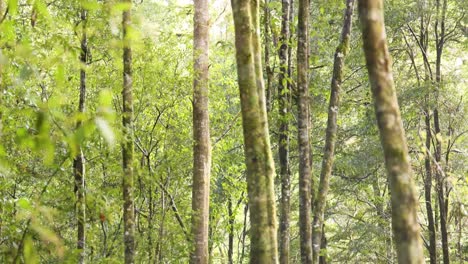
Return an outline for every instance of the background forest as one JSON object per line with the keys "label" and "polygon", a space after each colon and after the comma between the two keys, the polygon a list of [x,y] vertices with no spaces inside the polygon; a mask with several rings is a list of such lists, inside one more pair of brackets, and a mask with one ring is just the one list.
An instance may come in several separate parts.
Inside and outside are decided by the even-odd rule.
{"label": "background forest", "polygon": [[[122,124],[123,48],[128,40],[132,48],[134,157],[131,164],[134,169],[135,263],[189,263],[191,240],[193,150],[192,126],[193,84],[193,2],[186,0],[134,0],[131,6],[132,20],[123,42],[122,12],[130,9],[129,3],[110,0],[0,0],[0,263],[75,263],[83,254],[87,263],[122,263],[124,258],[122,194],[122,145],[126,132]],[[468,103],[468,29],[467,2],[462,0],[385,1],[385,21],[395,83],[410,155],[418,203],[418,216],[426,259],[430,262],[431,246],[438,263],[468,263]],[[336,48],[348,44],[350,51],[336,54],[344,58],[336,140],[335,160],[325,207],[321,254],[323,263],[396,263],[395,245],[392,236],[389,190],[369,84],[357,11],[352,17],[352,26],[348,43],[340,43],[346,0],[312,0],[310,4],[309,45],[310,142],[312,157],[312,193],[317,195],[324,151],[331,82]],[[230,1],[210,0],[209,111],[212,152],[208,250],[211,263],[247,263],[249,259],[250,227],[240,101],[237,79],[233,19]],[[261,3],[260,24],[270,139],[276,167],[275,191],[278,208],[284,208],[284,178],[287,174],[290,193],[288,219],[289,263],[300,263],[299,194],[299,162],[297,86],[298,0],[266,0]],[[85,212],[86,248],[84,253],[76,248],[80,209]],[[76,185],[76,168],[84,161],[84,189]],[[86,71],[86,96],[80,97],[80,73]],[[285,212],[277,210],[279,220]]]}

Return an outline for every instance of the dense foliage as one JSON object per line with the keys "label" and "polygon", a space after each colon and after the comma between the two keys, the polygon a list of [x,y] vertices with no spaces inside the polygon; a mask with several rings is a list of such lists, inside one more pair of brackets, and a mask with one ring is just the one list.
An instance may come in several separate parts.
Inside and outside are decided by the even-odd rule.
{"label": "dense foliage", "polygon": [[[122,140],[122,41],[121,14],[130,7],[115,0],[7,0],[0,3],[0,263],[75,263],[80,253],[76,248],[76,200],[72,164],[80,145],[85,156],[86,230],[86,259],[88,263],[121,263],[123,259],[122,178],[121,144]],[[188,263],[190,244],[192,164],[192,53],[193,7],[191,2],[180,0],[133,0],[133,22],[130,32],[133,54],[135,174],[136,263]],[[468,262],[468,136],[468,103],[468,28],[465,2],[454,0],[439,1],[446,3],[446,15],[442,18],[436,10],[438,1],[386,1],[385,14],[390,52],[393,58],[393,71],[420,204],[418,218],[428,259],[429,235],[424,193],[426,147],[425,114],[433,117],[433,108],[438,109],[441,132],[432,134],[430,155],[433,173],[440,172],[447,202],[448,247],[452,263]],[[363,53],[358,20],[356,15],[344,70],[336,154],[325,214],[326,259],[338,263],[392,263],[396,261],[392,236],[388,186]],[[234,32],[230,2],[211,0],[210,57],[210,115],[212,155],[209,232],[209,255],[212,263],[247,263],[249,254],[249,225],[241,118],[235,61]],[[311,140],[313,159],[313,188],[317,189],[324,142],[334,54],[339,39],[345,1],[311,0],[310,48]],[[299,234],[297,112],[295,101],[296,70],[293,64],[291,77],[287,81],[292,92],[290,120],[291,220],[291,263],[300,263]],[[279,32],[281,25],[281,0],[266,0],[270,14],[270,61],[274,74],[272,108],[268,114],[273,154],[277,164],[280,115],[278,110]],[[435,212],[438,261],[442,259],[438,197],[440,187],[434,177],[431,202]],[[80,62],[80,40],[83,24],[79,15],[82,8],[88,10],[87,32],[89,52],[86,65]],[[80,69],[87,71],[86,110],[82,113],[78,112]],[[442,20],[446,29],[441,62],[441,82],[436,81],[437,46]],[[296,61],[297,4],[295,0],[291,20],[291,60]],[[442,158],[437,162],[434,151],[437,142],[441,142]],[[427,33],[427,50],[422,52],[420,35]],[[279,202],[280,179],[274,185]]]}

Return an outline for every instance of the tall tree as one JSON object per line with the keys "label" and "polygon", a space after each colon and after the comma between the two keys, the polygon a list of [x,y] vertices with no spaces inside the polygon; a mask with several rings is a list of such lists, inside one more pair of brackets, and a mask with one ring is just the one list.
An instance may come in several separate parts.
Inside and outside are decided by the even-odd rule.
{"label": "tall tree", "polygon": [[310,4],[309,0],[299,0],[298,28],[297,61],[297,79],[298,101],[298,135],[299,157],[299,215],[300,237],[301,260],[303,264],[308,264],[312,263],[312,241],[311,214],[312,208],[311,187],[311,167],[310,144],[310,133],[309,122],[310,118],[309,107],[309,16],[309,8]]}
{"label": "tall tree", "polygon": [[238,80],[240,92],[245,154],[247,170],[247,179],[251,226],[251,240],[250,263],[261,264],[267,264],[278,263],[277,244],[277,238],[275,198],[273,185],[274,179],[274,164],[271,151],[266,110],[264,85],[261,61],[259,27],[259,1],[249,0],[231,0],[234,18],[236,55]]}
{"label": "tall tree", "polygon": [[387,45],[384,21],[383,6],[383,0],[359,0],[359,11],[363,41],[363,46],[374,102],[374,106],[383,149],[391,194],[393,232],[395,237],[398,259],[399,263],[423,263],[424,259],[420,237],[419,225],[416,214],[418,205],[412,180],[412,174],[405,134],[396,95],[391,68],[391,60]]}
{"label": "tall tree", "polygon": [[279,112],[279,160],[281,187],[280,215],[279,226],[279,245],[280,263],[285,264],[289,263],[290,228],[290,176],[289,153],[289,113],[290,105],[288,84],[289,74],[289,58],[288,54],[290,37],[290,0],[282,0],[282,17],[280,39],[279,58],[280,66],[278,90]]}
{"label": "tall tree", "polygon": [[332,172],[334,160],[335,145],[337,136],[337,118],[340,99],[344,61],[349,49],[349,44],[351,29],[354,4],[354,0],[347,0],[340,42],[335,52],[334,59],[334,64],[328,112],[328,118],[327,122],[326,135],[319,186],[318,194],[315,202],[313,223],[312,240],[314,263],[319,263],[320,251],[324,218],[324,214],[326,205],[326,198],[329,188],[329,183]]}
{"label": "tall tree", "polygon": [[264,52],[265,68],[267,80],[266,85],[266,101],[267,113],[271,110],[272,105],[273,89],[272,80],[273,82],[274,71],[271,65],[270,58],[271,36],[270,23],[271,25],[271,16],[269,4],[270,4],[270,0],[265,0],[263,8],[264,13],[263,17],[264,21],[263,20],[264,32]]}
{"label": "tall tree", "polygon": [[445,178],[445,174],[442,168],[441,162],[442,150],[442,139],[440,123],[439,108],[440,103],[439,98],[440,90],[442,86],[442,74],[441,72],[442,56],[446,39],[446,26],[447,0],[436,0],[436,16],[434,28],[435,34],[436,53],[435,76],[435,106],[433,112],[434,129],[436,142],[435,153],[436,170],[435,170],[438,199],[439,204],[441,240],[442,240],[443,262],[445,264],[450,264],[447,226],[448,204],[448,191],[446,187],[447,183]]}
{"label": "tall tree", "polygon": [[209,48],[209,15],[208,0],[194,0],[194,69],[193,92],[193,159],[192,212],[192,231],[193,247],[190,259],[191,263],[208,263],[208,233],[209,211],[210,173],[211,165],[211,149],[209,125],[208,100],[208,74],[209,60],[208,56]]}
{"label": "tall tree", "polygon": [[122,0],[127,6],[123,13],[122,21],[123,33],[123,88],[122,92],[123,104],[122,122],[123,126],[123,141],[122,145],[123,165],[123,195],[124,203],[123,207],[124,229],[125,261],[126,264],[133,264],[135,252],[135,223],[133,190],[134,186],[134,173],[133,166],[134,146],[133,123],[133,103],[132,80],[132,56],[131,41],[129,32],[131,24],[131,0]]}
{"label": "tall tree", "polygon": [[[73,168],[75,184],[74,188],[75,192],[76,200],[77,235],[77,249],[80,250],[79,261],[80,264],[85,263],[86,235],[85,225],[86,213],[85,186],[85,157],[80,143],[77,147],[77,153],[73,161]],[[80,62],[81,62],[80,77],[80,88],[78,110],[82,114],[85,110],[86,88],[86,71],[88,51],[87,34],[87,9],[82,9],[80,13],[81,23],[82,28]],[[81,128],[83,122],[78,121],[76,125],[77,130]]]}

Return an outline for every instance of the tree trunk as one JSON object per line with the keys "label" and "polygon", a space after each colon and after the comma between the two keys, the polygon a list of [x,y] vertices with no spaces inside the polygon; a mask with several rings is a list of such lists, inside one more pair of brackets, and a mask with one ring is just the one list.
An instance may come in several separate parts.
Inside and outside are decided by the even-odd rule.
{"label": "tree trunk", "polygon": [[[123,205],[124,231],[125,261],[126,264],[134,264],[135,246],[135,226],[134,205],[133,188],[134,184],[133,165],[134,148],[133,123],[133,106],[132,83],[132,54],[130,42],[129,30],[131,23],[131,8],[129,5],[128,9],[124,10],[122,23],[123,29],[123,89],[122,93],[123,99],[123,111],[122,115],[123,131],[123,142],[122,146],[123,162],[123,191],[124,207]],[[124,0],[125,3],[132,4],[131,0]]]}
{"label": "tree trunk", "polygon": [[334,58],[334,67],[331,85],[331,91],[328,112],[328,117],[324,153],[320,178],[319,189],[314,208],[315,209],[313,223],[312,242],[314,263],[319,263],[320,248],[324,219],[324,215],[326,204],[326,198],[329,188],[329,182],[331,175],[333,166],[335,146],[337,134],[337,117],[338,113],[340,92],[341,88],[344,62],[345,57],[348,52],[352,20],[352,16],[354,5],[354,0],[347,0],[340,43],[336,50]]}
{"label": "tree trunk", "polygon": [[[77,149],[77,154],[73,161],[73,167],[75,183],[74,187],[76,198],[77,235],[77,249],[80,250],[78,263],[82,264],[85,263],[85,255],[86,243],[85,234],[86,232],[85,227],[86,211],[85,188],[85,157],[80,143]],[[86,72],[88,48],[87,41],[87,10],[82,9],[80,14],[82,26],[81,47],[80,60],[81,64],[80,75],[80,90],[78,111],[82,113],[85,111],[86,85]],[[78,120],[76,128],[78,129],[82,126],[82,122]]]}
{"label": "tree trunk", "polygon": [[267,81],[266,84],[266,104],[267,112],[270,112],[272,105],[273,89],[272,82],[274,74],[273,70],[270,63],[270,49],[271,45],[270,26],[271,21],[270,16],[269,0],[264,1],[264,36],[265,42],[264,40],[265,49],[264,53],[265,57],[265,65]]}
{"label": "tree trunk", "polygon": [[209,17],[208,0],[195,0],[194,5],[194,69],[193,94],[193,138],[194,142],[193,151],[193,176],[192,199],[192,232],[193,246],[190,258],[190,263],[208,263],[208,234],[209,212],[209,200],[211,157],[211,149],[209,125],[208,100],[208,74],[209,60],[208,56],[209,46]]}
{"label": "tree trunk", "polygon": [[[428,96],[425,97],[426,104],[426,108],[424,112],[425,128],[426,135],[425,144],[425,172],[426,176],[424,180],[424,190],[426,210],[428,222],[429,245],[430,264],[437,264],[436,232],[436,228],[434,220],[434,215],[432,205],[432,169],[430,152],[432,136],[431,129]],[[430,67],[430,63],[427,59],[426,53],[427,55],[428,37],[428,28],[425,26],[424,15],[421,15],[420,24],[420,31],[419,42],[421,51],[425,62],[424,65],[424,85],[428,84],[432,78]],[[414,62],[413,64],[414,68],[416,69]]]}
{"label": "tree trunk", "polygon": [[403,264],[424,263],[424,259],[420,237],[419,225],[416,214],[418,203],[412,181],[412,175],[405,135],[394,86],[391,68],[391,61],[386,40],[382,0],[359,0],[359,11],[362,29],[363,45],[374,102],[374,106],[382,144],[391,193],[392,215],[392,222],[393,230],[396,241],[398,261]]}
{"label": "tree trunk", "polygon": [[439,103],[439,95],[442,84],[441,66],[443,49],[445,42],[445,25],[447,6],[447,0],[443,0],[442,6],[440,6],[440,0],[436,0],[436,11],[435,30],[436,40],[435,38],[436,46],[436,78],[435,101],[435,106],[433,115],[436,144],[435,150],[436,170],[436,174],[437,190],[439,205],[441,237],[442,241],[443,261],[444,264],[450,264],[447,227],[448,199],[445,193],[445,178],[441,164],[442,146],[441,133],[438,107]]}
{"label": "tree trunk", "polygon": [[425,172],[426,176],[424,180],[425,202],[428,222],[429,242],[429,246],[430,264],[437,264],[436,238],[436,233],[434,221],[434,215],[432,207],[432,200],[431,196],[432,188],[432,170],[430,158],[431,135],[430,120],[429,112],[427,109],[425,112],[425,128],[426,134],[425,147],[426,145],[425,154]]}
{"label": "tree trunk", "polygon": [[282,22],[281,27],[279,56],[280,66],[278,91],[279,111],[279,140],[278,144],[279,148],[279,160],[281,187],[280,215],[279,228],[279,247],[280,263],[285,264],[289,263],[289,248],[290,240],[289,236],[290,214],[290,178],[289,155],[289,97],[288,81],[289,77],[288,72],[288,50],[290,38],[290,0],[282,0]]}
{"label": "tree trunk", "polygon": [[231,198],[228,198],[228,221],[229,227],[228,225],[229,230],[228,237],[228,264],[234,264],[233,254],[234,246],[234,230],[235,216],[233,210],[233,206]]}
{"label": "tree trunk", "polygon": [[251,226],[251,243],[250,264],[273,264],[278,262],[277,245],[277,238],[275,198],[273,185],[274,179],[274,166],[269,139],[262,71],[259,35],[259,1],[247,0],[231,0],[234,18],[237,69],[240,92],[244,140],[244,146],[247,170],[247,179]]}
{"label": "tree trunk", "polygon": [[298,28],[297,67],[298,110],[298,134],[299,156],[299,216],[300,238],[301,262],[307,264],[312,263],[312,242],[311,219],[312,206],[311,189],[311,165],[309,129],[309,121],[310,117],[309,108],[309,74],[308,70],[309,66],[309,7],[310,5],[309,0],[299,0]]}

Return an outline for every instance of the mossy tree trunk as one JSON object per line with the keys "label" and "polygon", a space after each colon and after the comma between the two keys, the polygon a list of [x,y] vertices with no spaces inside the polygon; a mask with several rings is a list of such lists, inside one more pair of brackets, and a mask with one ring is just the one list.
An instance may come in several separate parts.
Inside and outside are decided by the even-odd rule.
{"label": "mossy tree trunk", "polygon": [[419,225],[416,214],[418,205],[412,180],[412,174],[405,135],[394,86],[390,55],[388,50],[384,23],[383,6],[383,0],[359,0],[359,11],[362,30],[364,52],[374,101],[374,106],[382,144],[391,193],[392,215],[392,223],[396,244],[398,262],[403,264],[424,263],[424,259],[420,236]]}
{"label": "mossy tree trunk", "polygon": [[251,224],[250,235],[251,240],[250,263],[254,264],[273,264],[278,263],[277,244],[277,228],[274,190],[273,186],[274,178],[274,166],[270,144],[266,111],[264,85],[261,61],[259,27],[259,1],[249,0],[231,0],[233,12],[235,29],[235,38],[237,69],[240,92],[245,154],[247,170],[247,182]]}
{"label": "mossy tree trunk", "polygon": [[299,156],[299,216],[300,238],[301,262],[307,264],[312,263],[312,241],[311,218],[312,205],[311,192],[311,172],[310,139],[309,135],[310,131],[309,122],[310,118],[309,107],[309,74],[308,70],[309,66],[309,8],[310,4],[309,0],[299,0],[298,28],[297,65],[298,108],[298,134]]}
{"label": "mossy tree trunk", "polygon": [[209,212],[210,173],[211,165],[211,147],[209,126],[208,100],[209,82],[208,84],[209,50],[209,15],[208,0],[194,0],[194,69],[193,92],[193,139],[194,143],[193,150],[193,174],[192,197],[192,239],[193,245],[190,260],[191,263],[197,264],[208,263],[208,234]]}
{"label": "mossy tree trunk", "polygon": [[280,263],[285,264],[289,263],[290,227],[290,177],[289,154],[289,115],[290,105],[288,83],[289,76],[288,73],[289,58],[288,53],[290,37],[290,0],[282,0],[282,15],[280,39],[279,57],[280,67],[278,88],[279,122],[279,139],[278,146],[281,188],[280,212],[279,229],[279,249]]}
{"label": "mossy tree trunk", "polygon": [[318,194],[315,203],[314,209],[313,230],[312,235],[313,257],[314,263],[319,263],[320,251],[320,247],[322,239],[322,234],[324,218],[324,214],[326,205],[326,199],[329,188],[329,183],[332,172],[336,139],[337,135],[337,119],[342,80],[344,61],[346,55],[349,49],[349,42],[351,30],[353,9],[354,7],[354,0],[346,0],[346,8],[340,42],[335,52],[334,59],[334,66],[331,84],[331,90],[328,111],[328,119],[327,123],[325,144],[321,170]]}
{"label": "mossy tree trunk", "polygon": [[123,141],[122,145],[123,165],[123,197],[124,203],[123,208],[124,230],[125,264],[133,264],[135,256],[135,225],[133,188],[134,184],[133,155],[134,157],[133,114],[132,74],[132,58],[131,41],[129,32],[131,24],[131,0],[123,0],[124,3],[128,4],[128,8],[123,11],[122,28],[123,26],[123,88],[122,92],[123,104],[122,122],[123,126]]}
{"label": "mossy tree trunk", "polygon": [[[75,184],[74,188],[76,199],[77,236],[77,248],[80,252],[78,262],[79,264],[85,263],[86,235],[85,225],[86,213],[85,188],[85,157],[80,143],[77,148],[77,153],[74,158],[73,163],[73,169]],[[80,13],[82,33],[81,38],[81,45],[80,60],[81,64],[80,75],[80,87],[78,111],[82,114],[85,110],[86,88],[86,71],[88,51],[87,36],[87,10],[82,9]],[[82,121],[78,121],[75,129],[80,129],[82,125]]]}

